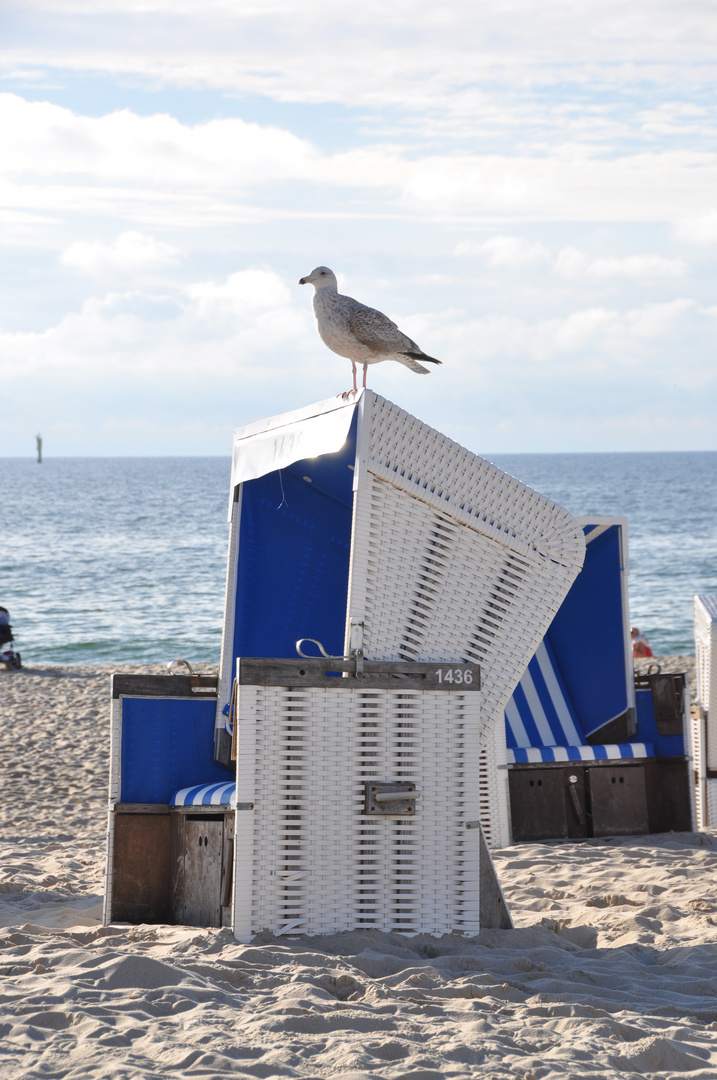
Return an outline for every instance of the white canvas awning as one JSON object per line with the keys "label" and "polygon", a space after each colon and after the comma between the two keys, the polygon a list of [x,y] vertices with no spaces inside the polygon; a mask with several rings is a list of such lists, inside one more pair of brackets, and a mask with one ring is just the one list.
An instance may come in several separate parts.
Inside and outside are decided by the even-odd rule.
{"label": "white canvas awning", "polygon": [[356,394],[349,401],[335,398],[323,401],[307,408],[273,418],[235,430],[234,436],[229,517],[231,521],[232,503],[237,485],[290,465],[300,460],[338,452],[345,443],[360,395]]}

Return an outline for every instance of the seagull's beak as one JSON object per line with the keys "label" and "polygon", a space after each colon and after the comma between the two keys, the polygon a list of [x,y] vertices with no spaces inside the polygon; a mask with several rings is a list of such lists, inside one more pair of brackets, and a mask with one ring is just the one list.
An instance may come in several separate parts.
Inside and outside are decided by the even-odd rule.
{"label": "seagull's beak", "polygon": [[308,279],[306,277],[302,277],[299,281],[298,283],[302,285],[307,283]]}

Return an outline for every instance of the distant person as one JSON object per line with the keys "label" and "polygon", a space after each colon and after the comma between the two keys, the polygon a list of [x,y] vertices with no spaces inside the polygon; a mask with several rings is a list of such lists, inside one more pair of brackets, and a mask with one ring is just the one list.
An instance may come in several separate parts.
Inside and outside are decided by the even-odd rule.
{"label": "distant person", "polygon": [[653,652],[646,637],[640,631],[638,627],[632,627],[631,631],[633,658],[653,657]]}
{"label": "distant person", "polygon": [[6,626],[10,625],[10,621],[9,614],[8,610],[4,607],[0,605],[0,626]]}

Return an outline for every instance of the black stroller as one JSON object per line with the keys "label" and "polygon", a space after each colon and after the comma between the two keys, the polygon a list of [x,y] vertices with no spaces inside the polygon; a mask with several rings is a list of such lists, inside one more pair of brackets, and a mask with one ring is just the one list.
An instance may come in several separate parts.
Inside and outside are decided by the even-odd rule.
{"label": "black stroller", "polygon": [[22,665],[20,653],[15,651],[12,647],[13,637],[12,628],[10,624],[8,610],[4,607],[0,605],[0,664],[7,668],[20,669]]}

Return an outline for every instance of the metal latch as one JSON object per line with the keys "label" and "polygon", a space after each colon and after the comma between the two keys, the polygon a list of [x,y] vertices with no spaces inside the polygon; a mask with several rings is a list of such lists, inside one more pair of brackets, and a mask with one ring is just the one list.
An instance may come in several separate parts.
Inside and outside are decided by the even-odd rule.
{"label": "metal latch", "polygon": [[375,816],[398,816],[415,814],[416,808],[416,800],[421,796],[416,790],[415,783],[406,781],[386,782],[369,781],[364,783],[365,797],[364,814]]}
{"label": "metal latch", "polygon": [[320,641],[310,638],[301,638],[296,643],[297,654],[301,657],[308,659],[316,659],[303,651],[303,645],[308,642],[317,646],[322,657],[329,661],[337,661],[342,662],[351,661],[355,664],[353,673],[357,679],[362,678],[364,671],[363,632],[363,623],[351,619],[351,642],[349,654],[341,656],[329,655]]}

